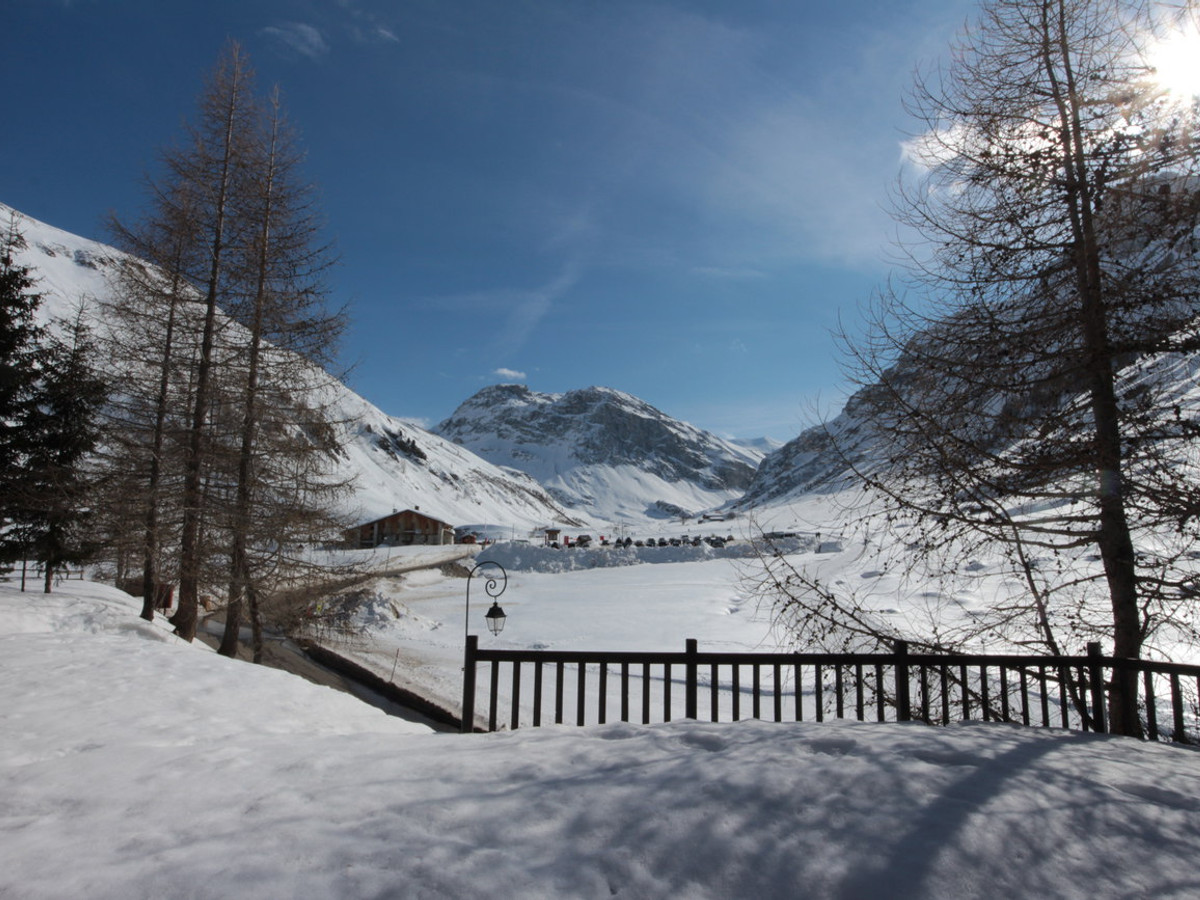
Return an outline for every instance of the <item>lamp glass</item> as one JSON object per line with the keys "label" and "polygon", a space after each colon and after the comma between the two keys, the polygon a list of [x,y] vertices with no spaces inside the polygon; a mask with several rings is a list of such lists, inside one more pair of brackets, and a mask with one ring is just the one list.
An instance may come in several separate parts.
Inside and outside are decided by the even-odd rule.
{"label": "lamp glass", "polygon": [[503,629],[505,624],[506,616],[503,610],[499,607],[497,602],[493,602],[493,605],[486,614],[487,626],[493,635],[498,635]]}

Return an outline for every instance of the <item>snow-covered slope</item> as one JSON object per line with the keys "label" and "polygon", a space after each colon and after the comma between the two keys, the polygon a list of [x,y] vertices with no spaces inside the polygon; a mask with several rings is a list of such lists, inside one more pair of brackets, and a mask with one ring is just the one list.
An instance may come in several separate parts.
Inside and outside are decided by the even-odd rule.
{"label": "snow-covered slope", "polygon": [[[766,457],[737,506],[746,508],[775,505],[816,492],[822,493],[841,489],[847,485],[852,467],[870,467],[872,458],[883,458],[882,437],[873,426],[870,414],[872,407],[871,393],[879,388],[869,384],[852,395],[841,412],[830,421],[811,427]],[[1125,366],[1118,375],[1117,390],[1120,397],[1137,396],[1149,388],[1160,394],[1159,403],[1165,408],[1171,405],[1193,420],[1200,416],[1200,353],[1161,353],[1147,355]]]}
{"label": "snow-covered slope", "polygon": [[[369,520],[399,509],[415,507],[453,524],[492,523],[523,530],[554,523],[572,525],[583,522],[581,515],[566,509],[527,475],[498,467],[424,429],[388,415],[327,374],[314,370],[311,375],[312,391],[322,393],[321,401],[331,409],[342,431],[343,452],[331,462],[330,477],[338,481],[352,480],[352,488],[340,511],[351,522]],[[39,313],[44,322],[70,317],[81,303],[94,315],[99,315],[97,302],[110,294],[109,278],[122,254],[112,247],[77,236],[18,213],[18,227],[28,247],[18,254],[18,262],[31,267],[43,298]],[[0,222],[7,223],[12,210],[0,203]]]}
{"label": "snow-covered slope", "polygon": [[336,392],[336,407],[345,425],[344,458],[339,462],[340,470],[357,475],[354,498],[359,519],[370,520],[400,508],[419,506],[423,511],[455,524],[490,524],[528,529],[551,524],[582,525],[587,517],[563,506],[532,478],[523,473],[493,465],[468,450],[411,423],[390,416],[330,378],[330,390]]}
{"label": "snow-covered slope", "polygon": [[763,454],[731,443],[668,416],[638,398],[610,388],[595,387],[558,394],[536,393],[521,385],[495,385],[482,390],[466,401],[434,430],[497,465],[511,466],[531,475],[565,503],[608,519],[674,516],[714,508],[743,494]]}
{"label": "snow-covered slope", "polygon": [[867,412],[869,405],[864,400],[867,387],[852,396],[838,415],[831,421],[813,426],[766,456],[737,506],[746,508],[775,504],[810,493],[837,490],[846,486],[851,463],[862,463],[876,450],[878,438]]}

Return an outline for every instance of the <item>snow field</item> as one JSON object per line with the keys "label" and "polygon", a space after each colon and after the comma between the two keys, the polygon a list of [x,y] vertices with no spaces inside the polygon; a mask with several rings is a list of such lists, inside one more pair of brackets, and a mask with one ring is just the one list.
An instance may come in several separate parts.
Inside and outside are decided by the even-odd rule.
{"label": "snow field", "polygon": [[626,897],[753,898],[1186,897],[1200,892],[1194,861],[1200,849],[1200,758],[1195,750],[1063,732],[977,724],[941,729],[849,723],[555,727],[489,735],[436,734],[389,717],[348,697],[286,675],[222,658],[136,620],[136,600],[99,586],[70,582],[49,598],[0,587],[0,896],[19,898],[277,898]]}

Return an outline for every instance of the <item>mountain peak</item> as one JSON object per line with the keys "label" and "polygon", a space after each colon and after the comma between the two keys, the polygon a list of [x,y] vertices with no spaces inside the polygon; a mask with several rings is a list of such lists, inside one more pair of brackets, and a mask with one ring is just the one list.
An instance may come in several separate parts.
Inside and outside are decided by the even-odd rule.
{"label": "mountain peak", "polygon": [[474,394],[434,431],[496,464],[518,469],[536,478],[563,502],[608,517],[659,515],[663,509],[693,512],[718,506],[736,497],[748,485],[763,454],[733,444],[669,416],[629,393],[598,385],[557,394],[538,393],[520,385],[492,385]]}
{"label": "mountain peak", "polygon": [[502,383],[490,385],[481,389],[465,403],[480,403],[511,399],[522,402],[533,394],[526,385],[515,383]]}

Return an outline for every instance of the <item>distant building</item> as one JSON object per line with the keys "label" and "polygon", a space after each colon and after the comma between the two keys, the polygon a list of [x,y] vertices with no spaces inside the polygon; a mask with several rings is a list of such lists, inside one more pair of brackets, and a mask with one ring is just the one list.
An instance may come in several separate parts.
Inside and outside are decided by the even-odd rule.
{"label": "distant building", "polygon": [[394,546],[417,545],[448,545],[454,543],[454,527],[448,523],[414,509],[406,509],[354,527],[345,533],[347,543],[358,548],[369,548],[384,545]]}
{"label": "distant building", "polygon": [[555,544],[559,541],[561,533],[561,529],[557,528],[546,528],[544,531],[544,542],[547,546]]}

